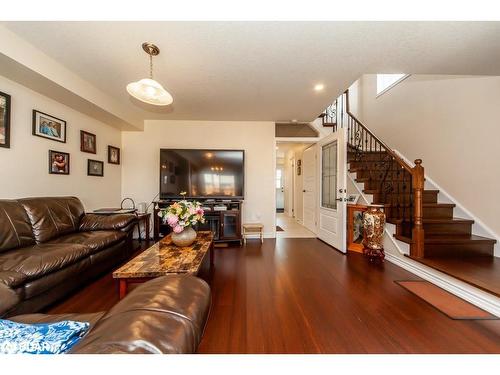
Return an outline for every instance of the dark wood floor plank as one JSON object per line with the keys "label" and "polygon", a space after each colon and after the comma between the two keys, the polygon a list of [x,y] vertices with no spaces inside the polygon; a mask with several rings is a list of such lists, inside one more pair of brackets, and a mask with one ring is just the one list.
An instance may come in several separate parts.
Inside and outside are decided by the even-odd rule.
{"label": "dark wood floor plank", "polygon": [[[212,310],[199,351],[201,353],[500,353],[500,321],[460,321],[451,319],[408,291],[396,284],[395,280],[418,280],[416,276],[390,263],[372,264],[360,254],[343,255],[317,239],[277,239],[279,240],[251,241],[244,247],[216,248],[216,271],[212,282]],[[119,300],[111,275],[107,275],[82,290],[61,304],[52,308],[49,312],[86,312],[106,310]]]}

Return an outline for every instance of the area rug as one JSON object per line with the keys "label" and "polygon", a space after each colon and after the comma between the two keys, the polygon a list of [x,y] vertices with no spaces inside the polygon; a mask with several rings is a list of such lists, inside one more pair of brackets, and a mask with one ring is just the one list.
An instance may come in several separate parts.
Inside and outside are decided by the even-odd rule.
{"label": "area rug", "polygon": [[404,288],[422,299],[452,319],[461,320],[499,319],[497,317],[456,296],[440,288],[429,282],[421,280],[410,280],[406,281],[394,281]]}
{"label": "area rug", "polygon": [[280,227],[281,226],[276,226],[276,230],[277,232],[281,232],[285,230]]}

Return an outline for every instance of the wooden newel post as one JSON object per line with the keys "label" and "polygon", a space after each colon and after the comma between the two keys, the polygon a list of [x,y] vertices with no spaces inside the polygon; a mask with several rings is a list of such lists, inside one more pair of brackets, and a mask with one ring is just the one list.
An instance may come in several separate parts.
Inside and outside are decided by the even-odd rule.
{"label": "wooden newel post", "polygon": [[423,217],[423,202],[424,180],[424,170],[421,159],[415,159],[415,166],[412,171],[412,180],[414,193],[414,222],[412,232],[412,244],[410,250],[410,255],[417,258],[422,258],[424,255],[424,240]]}

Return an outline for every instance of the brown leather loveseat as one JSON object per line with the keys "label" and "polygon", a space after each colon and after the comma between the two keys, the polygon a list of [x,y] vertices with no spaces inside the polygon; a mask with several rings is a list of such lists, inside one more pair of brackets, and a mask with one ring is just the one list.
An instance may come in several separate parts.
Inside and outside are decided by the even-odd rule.
{"label": "brown leather loveseat", "polygon": [[123,261],[132,251],[132,231],[137,222],[135,215],[121,215],[103,216],[91,214],[85,214],[83,206],[77,197],[52,197],[48,198],[29,198],[13,200],[0,200],[0,282],[15,293],[4,292],[0,301],[0,317],[29,312],[35,312],[49,305],[85,283],[90,279],[108,270]]}
{"label": "brown leather loveseat", "polygon": [[[188,275],[171,275],[157,278],[142,284],[132,291],[108,312],[48,315],[44,314],[26,314],[8,318],[21,323],[50,323],[64,320],[85,321],[90,323],[90,329],[80,342],[73,347],[69,353],[90,354],[138,354],[195,353],[201,340],[209,314],[211,298],[210,289],[206,282],[196,277]],[[13,291],[0,284],[0,300],[15,302],[16,296]]]}

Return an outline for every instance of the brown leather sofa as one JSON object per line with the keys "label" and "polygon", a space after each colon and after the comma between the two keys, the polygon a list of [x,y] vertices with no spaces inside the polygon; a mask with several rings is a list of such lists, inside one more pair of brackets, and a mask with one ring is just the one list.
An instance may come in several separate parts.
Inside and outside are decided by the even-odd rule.
{"label": "brown leather sofa", "polygon": [[[90,330],[81,340],[78,344],[71,349],[70,353],[99,354],[195,353],[202,337],[209,314],[211,298],[209,286],[201,279],[187,275],[174,275],[157,278],[140,285],[106,313],[46,315],[42,314],[28,314],[8,318],[14,321],[25,323],[47,323],[65,320],[86,321],[90,323]],[[7,288],[0,286],[0,298],[6,301],[10,299],[14,304],[17,295]]]}
{"label": "brown leather sofa", "polygon": [[14,293],[3,291],[0,301],[0,316],[8,316],[28,312],[35,312],[51,304],[96,276],[117,265],[132,253],[132,231],[137,222],[136,215],[121,215],[103,216],[91,214],[85,214],[83,206],[77,197],[51,197],[49,198],[30,198],[14,200],[0,200],[0,285],[4,285]]}

